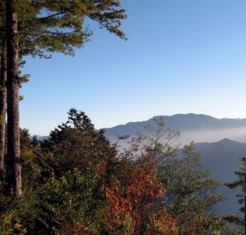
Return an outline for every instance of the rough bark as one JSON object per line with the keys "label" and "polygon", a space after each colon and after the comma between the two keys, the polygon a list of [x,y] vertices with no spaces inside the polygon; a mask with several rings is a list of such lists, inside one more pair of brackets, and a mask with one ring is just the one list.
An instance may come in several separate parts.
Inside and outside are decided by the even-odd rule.
{"label": "rough bark", "polygon": [[[2,34],[0,40],[0,182],[4,180],[4,171],[5,173],[4,166],[4,158],[5,138],[5,128],[6,108],[6,101],[7,103],[6,96],[6,80],[7,76],[6,65],[7,67],[6,58],[6,39],[5,35]],[[5,9],[4,4],[2,1],[0,4],[0,27],[3,28],[5,23],[5,15],[4,17]]]}
{"label": "rough bark", "polygon": [[18,53],[19,49],[17,17],[17,12],[15,8],[17,1],[15,0],[7,0],[6,3],[6,16],[7,38],[7,122],[8,142],[7,165],[7,193],[8,193],[14,196],[20,196],[22,192],[21,189],[21,170],[20,147],[19,119],[19,88],[20,82],[18,74]]}
{"label": "rough bark", "polygon": [[3,41],[3,45],[1,53],[1,58],[0,77],[0,181],[3,181],[4,179],[4,171],[5,173],[4,166],[4,160],[5,140],[5,124],[7,100],[6,79],[7,81],[7,63],[6,59],[5,46]]}

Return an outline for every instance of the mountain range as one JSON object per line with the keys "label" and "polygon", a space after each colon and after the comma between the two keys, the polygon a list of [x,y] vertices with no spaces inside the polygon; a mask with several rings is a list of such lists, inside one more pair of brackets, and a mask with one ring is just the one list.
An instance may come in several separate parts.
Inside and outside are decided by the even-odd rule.
{"label": "mountain range", "polygon": [[[164,120],[166,127],[175,130],[179,130],[181,134],[179,141],[181,145],[188,144],[192,141],[196,142],[215,142],[225,138],[241,142],[246,142],[246,119],[227,119],[229,118],[218,119],[207,115],[199,114],[192,114],[179,114],[171,116],[164,116]],[[156,125],[154,120],[159,118],[161,116],[156,116],[146,121],[138,122],[130,122],[124,125],[120,125],[110,128],[105,128],[107,138],[112,142],[114,142],[117,140],[116,135],[130,135],[130,137],[135,136],[137,132],[144,134],[148,134],[148,132],[145,128],[145,126],[150,125]]]}

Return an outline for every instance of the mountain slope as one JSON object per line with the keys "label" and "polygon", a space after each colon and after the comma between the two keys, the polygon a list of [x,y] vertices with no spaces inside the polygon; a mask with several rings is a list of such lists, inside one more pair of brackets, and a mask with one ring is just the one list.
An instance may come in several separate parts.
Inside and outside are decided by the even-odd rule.
{"label": "mountain slope", "polygon": [[[246,143],[242,143],[234,141],[228,139],[224,139],[214,143],[201,143],[195,144],[196,151],[200,153],[203,159],[204,165],[206,169],[213,171],[212,177],[223,183],[227,182],[231,182],[238,179],[234,173],[235,170],[239,170],[242,166],[238,158],[246,155]],[[240,190],[232,190],[225,186],[221,187],[218,192],[225,195],[228,197],[228,201],[221,203],[217,211],[217,213],[221,215],[238,213],[240,207],[237,201],[236,195]]]}

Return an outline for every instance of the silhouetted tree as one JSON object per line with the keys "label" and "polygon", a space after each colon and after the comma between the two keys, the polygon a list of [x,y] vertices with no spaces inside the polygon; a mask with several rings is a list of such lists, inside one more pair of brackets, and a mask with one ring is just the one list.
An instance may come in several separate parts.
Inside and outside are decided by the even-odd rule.
{"label": "silhouetted tree", "polygon": [[230,188],[232,189],[236,189],[238,188],[240,189],[240,193],[235,196],[241,199],[237,200],[239,204],[243,204],[243,207],[240,208],[240,211],[244,214],[244,218],[242,218],[239,214],[233,215],[228,215],[223,217],[229,222],[234,223],[244,228],[244,234],[246,234],[246,205],[245,207],[246,199],[246,157],[239,158],[243,165],[240,170],[234,172],[238,177],[239,179],[233,182],[226,182],[225,185]]}

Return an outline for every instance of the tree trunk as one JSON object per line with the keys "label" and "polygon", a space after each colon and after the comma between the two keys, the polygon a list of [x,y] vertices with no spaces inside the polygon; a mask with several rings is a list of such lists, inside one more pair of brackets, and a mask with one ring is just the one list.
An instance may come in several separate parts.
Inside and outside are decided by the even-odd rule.
{"label": "tree trunk", "polygon": [[7,67],[6,54],[4,42],[2,42],[3,44],[1,55],[1,59],[0,76],[0,181],[3,181],[4,179],[4,171],[5,173],[4,166],[4,160],[5,140],[5,125],[6,111],[7,93],[6,89],[7,71]]}
{"label": "tree trunk", "polygon": [[18,73],[18,59],[19,43],[18,34],[17,15],[16,6],[17,0],[6,0],[6,16],[7,38],[7,108],[8,142],[7,165],[7,193],[8,193],[14,196],[20,196],[22,192],[21,189],[21,170],[20,147],[19,120],[19,87],[20,83]]}
{"label": "tree trunk", "polygon": [[[2,34],[0,40],[0,182],[4,180],[5,173],[4,164],[4,159],[5,139],[5,129],[6,109],[6,101],[7,103],[6,96],[7,98],[6,89],[7,70],[6,53],[6,39],[5,35]],[[5,15],[4,17],[5,11],[5,7],[3,2],[1,2],[0,5],[0,27],[4,28],[5,22]]]}

